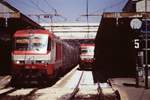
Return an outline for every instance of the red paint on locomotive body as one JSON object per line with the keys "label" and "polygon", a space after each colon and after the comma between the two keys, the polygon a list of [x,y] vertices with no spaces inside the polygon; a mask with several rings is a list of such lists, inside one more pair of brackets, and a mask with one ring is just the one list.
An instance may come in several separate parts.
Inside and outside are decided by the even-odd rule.
{"label": "red paint on locomotive body", "polygon": [[[19,77],[19,74],[26,74],[26,70],[29,71],[43,74],[46,76],[51,77],[55,77],[59,74],[61,74],[60,72],[64,73],[67,69],[73,67],[71,63],[68,65],[66,60],[73,60],[74,56],[78,56],[78,52],[77,49],[71,49],[72,46],[71,46],[63,41],[57,37],[52,33],[47,31],[48,30],[34,29],[31,29],[27,30],[20,30],[15,33],[13,38],[14,42],[13,41],[14,47],[12,53],[12,62],[13,64],[12,69],[14,77]],[[75,59],[74,63],[73,64],[75,65],[78,59]],[[68,56],[68,55],[72,55],[73,56]],[[33,72],[31,75],[34,74]],[[71,58],[66,58],[69,57]]]}

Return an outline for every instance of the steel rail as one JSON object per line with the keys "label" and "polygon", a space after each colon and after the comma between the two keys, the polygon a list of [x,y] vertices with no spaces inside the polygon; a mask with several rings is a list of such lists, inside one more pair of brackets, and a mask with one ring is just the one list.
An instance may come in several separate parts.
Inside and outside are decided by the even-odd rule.
{"label": "steel rail", "polygon": [[83,76],[84,71],[82,71],[81,75],[77,84],[70,96],[68,100],[73,100],[73,99],[77,93],[78,93],[80,89],[79,86]]}

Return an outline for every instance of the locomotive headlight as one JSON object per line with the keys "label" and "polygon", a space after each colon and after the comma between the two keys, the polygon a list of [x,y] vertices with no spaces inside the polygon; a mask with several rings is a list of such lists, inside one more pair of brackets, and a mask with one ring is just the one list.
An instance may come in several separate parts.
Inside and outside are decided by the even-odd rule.
{"label": "locomotive headlight", "polygon": [[84,57],[80,56],[81,60],[84,60]]}
{"label": "locomotive headlight", "polygon": [[24,61],[18,60],[16,60],[15,63],[18,64],[24,64]]}
{"label": "locomotive headlight", "polygon": [[81,57],[81,60],[87,60],[87,58],[83,57]]}
{"label": "locomotive headlight", "polygon": [[45,61],[41,61],[42,64],[47,63]]}
{"label": "locomotive headlight", "polygon": [[46,60],[45,59],[44,63],[47,64],[50,62]]}
{"label": "locomotive headlight", "polygon": [[20,61],[16,61],[16,64],[20,64]]}
{"label": "locomotive headlight", "polygon": [[48,62],[49,61],[41,60],[39,61],[35,61],[35,63],[40,64],[47,64]]}

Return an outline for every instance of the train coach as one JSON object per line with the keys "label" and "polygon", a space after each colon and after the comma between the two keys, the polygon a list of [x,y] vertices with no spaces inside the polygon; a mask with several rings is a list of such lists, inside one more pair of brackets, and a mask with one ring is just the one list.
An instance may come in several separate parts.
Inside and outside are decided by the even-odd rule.
{"label": "train coach", "polygon": [[46,30],[38,29],[28,29],[26,30],[20,30],[16,31],[13,37],[13,41],[12,60],[12,83],[15,83],[19,81],[23,81],[28,82],[32,81],[43,82],[47,81],[49,79],[55,78],[62,75],[64,73],[69,69],[73,68],[73,66],[77,65],[79,60],[79,51],[78,49],[57,37],[52,33]]}

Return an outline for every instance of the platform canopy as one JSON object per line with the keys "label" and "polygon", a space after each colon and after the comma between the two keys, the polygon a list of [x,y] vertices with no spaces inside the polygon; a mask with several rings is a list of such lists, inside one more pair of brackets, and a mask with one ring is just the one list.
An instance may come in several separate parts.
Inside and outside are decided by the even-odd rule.
{"label": "platform canopy", "polygon": [[10,4],[3,0],[3,1],[0,2],[0,32],[3,33],[8,33],[12,34],[13,33],[17,30],[19,29],[34,28],[42,28],[39,24],[35,22],[31,19],[20,12],[19,10],[12,6]]}

